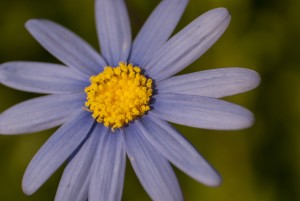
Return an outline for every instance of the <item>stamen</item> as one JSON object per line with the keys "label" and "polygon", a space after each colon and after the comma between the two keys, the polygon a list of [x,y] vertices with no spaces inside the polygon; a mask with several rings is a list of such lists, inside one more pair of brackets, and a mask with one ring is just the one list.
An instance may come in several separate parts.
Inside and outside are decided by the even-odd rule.
{"label": "stamen", "polygon": [[120,62],[118,66],[114,68],[109,66],[105,67],[103,72],[95,76],[91,76],[90,79],[91,85],[85,88],[85,92],[87,93],[87,100],[85,104],[86,109],[92,112],[92,116],[99,122],[102,122],[104,125],[113,129],[122,127],[142,115],[150,109],[149,103],[152,93],[152,80],[147,78],[141,74],[141,70],[139,67],[124,63],[125,62]]}

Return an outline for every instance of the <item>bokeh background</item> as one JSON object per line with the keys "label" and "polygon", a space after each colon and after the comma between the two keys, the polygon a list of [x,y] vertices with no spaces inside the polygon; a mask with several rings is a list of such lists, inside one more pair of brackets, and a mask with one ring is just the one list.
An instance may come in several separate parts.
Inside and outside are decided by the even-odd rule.
{"label": "bokeh background", "polygon": [[[300,200],[300,62],[299,56],[300,37],[300,0],[191,0],[177,28],[179,30],[205,11],[217,7],[227,7],[232,15],[232,22],[224,35],[208,52],[186,69],[182,73],[214,68],[235,66],[252,68],[261,74],[262,82],[258,88],[250,92],[230,97],[225,99],[244,106],[254,112],[256,119],[255,125],[251,128],[239,131],[213,131],[177,126],[180,130],[215,168],[219,171],[223,178],[223,183],[220,187],[212,188],[202,185],[176,169],[186,201],[295,201]],[[51,62],[58,62],[37,43],[24,28],[24,23],[31,18],[46,18],[60,23],[77,33],[85,39],[96,48],[98,47],[94,23],[94,0],[0,0],[0,63],[15,60],[27,60]],[[21,186],[22,176],[28,163],[40,147],[56,129],[52,129],[47,131],[33,134],[16,136],[0,136],[0,200],[10,201],[52,201],[63,169],[58,170],[34,195],[28,197],[22,193]],[[134,36],[159,0],[127,0],[128,7],[131,18],[133,32]],[[123,200],[150,200],[140,185],[128,162],[126,173]],[[38,95],[14,90],[0,85],[0,112],[15,104]]]}

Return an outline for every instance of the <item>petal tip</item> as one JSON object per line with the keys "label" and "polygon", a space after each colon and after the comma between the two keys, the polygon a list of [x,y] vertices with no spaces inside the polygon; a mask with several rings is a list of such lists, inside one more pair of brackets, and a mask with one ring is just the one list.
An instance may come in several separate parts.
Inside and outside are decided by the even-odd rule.
{"label": "petal tip", "polygon": [[209,173],[207,176],[206,180],[201,182],[207,186],[212,187],[217,187],[221,185],[223,181],[221,175],[215,170],[212,171],[214,172]]}
{"label": "petal tip", "polygon": [[260,85],[261,81],[261,77],[259,73],[253,70],[245,68],[237,68],[235,69],[240,69],[243,74],[243,76],[244,82],[247,87],[246,87],[247,89],[243,92],[249,91],[255,88]]}
{"label": "petal tip", "polygon": [[31,184],[30,186],[30,182],[29,184],[28,179],[27,180],[25,174],[22,181],[22,189],[24,193],[24,194],[28,195],[28,196],[33,194],[36,190],[36,188],[35,190]]}
{"label": "petal tip", "polygon": [[25,28],[30,31],[35,28],[41,23],[44,22],[49,22],[49,20],[43,19],[29,19],[31,20],[27,20],[25,24]]}
{"label": "petal tip", "polygon": [[212,10],[220,15],[226,16],[230,16],[230,13],[228,9],[224,7],[218,7],[220,8],[216,8]]}
{"label": "petal tip", "polygon": [[239,107],[237,115],[235,118],[231,119],[231,121],[228,121],[228,125],[229,125],[228,129],[223,129],[226,130],[240,130],[249,128],[253,126],[255,122],[255,118],[253,113],[249,110],[241,106],[237,106]]}
{"label": "petal tip", "polygon": [[29,19],[31,20],[27,20],[25,24],[25,28],[29,30],[31,27],[37,20],[33,19]]}
{"label": "petal tip", "polygon": [[222,176],[218,176],[218,178],[214,178],[214,180],[212,180],[208,183],[205,185],[212,187],[219,187],[222,183],[223,181],[221,177]]}
{"label": "petal tip", "polygon": [[255,122],[255,118],[253,113],[249,111],[248,123],[247,121],[245,124],[245,128],[244,126],[245,130],[247,128],[249,128],[253,126]]}
{"label": "petal tip", "polygon": [[236,119],[236,120],[237,121],[232,123],[236,125],[230,126],[231,127],[227,130],[238,130],[247,129],[253,126],[255,122],[254,114],[250,111],[244,108],[245,114],[244,112],[243,116],[240,116],[240,119]]}
{"label": "petal tip", "polygon": [[253,89],[260,85],[261,81],[261,77],[260,74],[255,71],[251,70],[253,73]]}
{"label": "petal tip", "polygon": [[210,11],[207,12],[212,12],[211,14],[215,15],[216,18],[218,18],[224,22],[227,22],[224,24],[229,24],[229,23],[231,19],[231,15],[228,9],[223,7],[219,7],[221,8],[216,8]]}

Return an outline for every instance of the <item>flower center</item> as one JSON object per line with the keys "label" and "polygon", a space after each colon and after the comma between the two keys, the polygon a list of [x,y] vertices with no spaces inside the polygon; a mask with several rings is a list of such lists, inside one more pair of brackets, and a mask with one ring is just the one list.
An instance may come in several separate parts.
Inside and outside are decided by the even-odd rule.
{"label": "flower center", "polygon": [[149,104],[152,93],[152,80],[147,78],[141,74],[141,70],[139,67],[124,63],[125,62],[120,62],[118,66],[114,68],[109,66],[106,66],[103,72],[95,76],[90,76],[90,86],[86,87],[85,91],[87,95],[87,100],[84,105],[93,113],[92,115],[98,122],[102,122],[104,125],[113,129],[122,127],[131,121],[142,115],[150,109]]}

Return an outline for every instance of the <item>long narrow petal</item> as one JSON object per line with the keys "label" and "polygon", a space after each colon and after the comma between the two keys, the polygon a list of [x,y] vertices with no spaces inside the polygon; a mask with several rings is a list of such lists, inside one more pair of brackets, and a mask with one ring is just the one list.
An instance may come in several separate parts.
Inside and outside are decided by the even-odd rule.
{"label": "long narrow petal", "polygon": [[155,103],[153,104],[153,108],[152,112],[162,119],[175,123],[182,124],[188,126],[200,128],[222,130],[232,130],[245,128],[250,127],[253,123],[253,116],[251,112],[237,105],[221,100],[212,98],[197,96],[190,95],[168,94],[159,94],[154,96]]}
{"label": "long narrow petal", "polygon": [[177,180],[173,170],[168,161],[159,153],[156,150],[145,138],[142,134],[137,132],[139,128],[136,122],[128,126],[125,130],[124,136],[126,144],[127,153],[134,170],[140,181],[142,185],[149,195],[153,201],[159,201],[164,200],[169,201],[179,201],[184,200]]}
{"label": "long narrow petal", "polygon": [[39,131],[51,128],[63,124],[67,120],[74,111],[82,110],[82,106],[84,105],[85,96],[84,93],[73,93],[75,94],[52,95],[45,96],[32,99],[18,104],[8,109],[0,114],[0,134],[19,134],[30,133]]}
{"label": "long narrow petal", "polygon": [[11,62],[0,65],[0,83],[13,88],[25,91],[39,93],[49,93],[56,94],[78,92],[83,92],[84,89],[89,83],[85,81],[82,81],[79,75],[69,68],[59,65],[45,63],[31,62]]}
{"label": "long narrow petal", "polygon": [[30,20],[26,23],[26,27],[36,40],[48,51],[54,56],[62,62],[69,66],[86,74],[86,75],[90,75],[97,74],[102,71],[104,66],[106,66],[106,62],[104,60],[94,49],[78,36],[69,30],[53,22],[46,20]]}
{"label": "long narrow petal", "polygon": [[141,117],[140,126],[142,133],[158,152],[160,152],[163,156],[180,169],[198,181],[203,183],[209,186],[217,186],[221,183],[221,179],[219,175],[207,162],[195,149],[189,142],[185,139],[171,126],[166,122],[157,118],[150,114],[142,118]]}
{"label": "long narrow petal", "polygon": [[100,42],[101,50],[102,54],[107,61],[110,66],[117,66],[119,62],[123,61],[126,62],[128,58],[130,52],[131,44],[131,31],[129,19],[126,6],[123,0],[96,0],[96,18],[98,35]]}
{"label": "long narrow petal", "polygon": [[92,168],[89,196],[89,201],[97,201],[101,200],[110,201],[117,201],[121,200],[124,180],[124,176],[126,163],[126,157],[123,139],[120,131],[113,132],[109,130],[108,132],[99,132],[98,135],[101,135],[98,146],[98,148]]}
{"label": "long narrow petal", "polygon": [[171,34],[174,30],[182,14],[183,13],[188,2],[188,0],[162,0],[156,8],[151,14],[138,34],[133,43],[130,62],[143,67],[145,63],[151,55],[161,47],[167,40]]}
{"label": "long narrow petal", "polygon": [[207,12],[196,19],[181,31],[171,38],[163,47],[159,49],[145,65],[147,69],[147,74],[157,81],[163,80],[175,74],[183,69],[197,59],[209,49],[225,31],[230,21],[230,15],[225,8],[218,8]]}
{"label": "long narrow petal", "polygon": [[27,168],[25,173],[23,177],[22,186],[24,192],[29,195],[35,192],[67,159],[82,142],[86,138],[92,127],[94,120],[88,112],[82,111],[80,114],[70,120],[57,130],[47,141],[40,149],[31,161]]}
{"label": "long narrow petal", "polygon": [[219,98],[236,94],[248,91],[258,86],[260,82],[260,78],[258,74],[254,71],[248,69],[240,68],[225,68],[221,69],[209,70],[199,72],[176,76],[170,78],[157,83],[157,87],[158,93],[169,93],[186,94],[204,96],[216,98]]}
{"label": "long narrow petal", "polygon": [[98,129],[95,128],[91,135],[83,145],[75,156],[70,162],[65,169],[63,174],[56,194],[55,201],[86,201],[88,197],[88,191],[91,175],[91,166],[94,160],[94,158],[97,148],[99,140],[100,133],[98,133]]}

